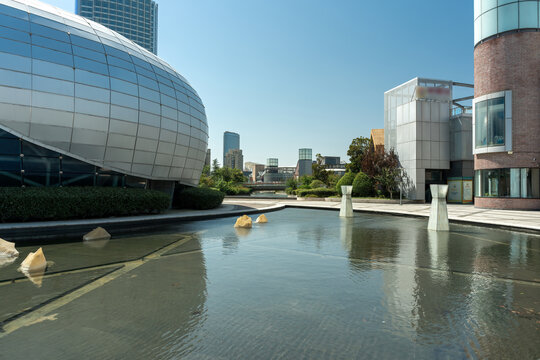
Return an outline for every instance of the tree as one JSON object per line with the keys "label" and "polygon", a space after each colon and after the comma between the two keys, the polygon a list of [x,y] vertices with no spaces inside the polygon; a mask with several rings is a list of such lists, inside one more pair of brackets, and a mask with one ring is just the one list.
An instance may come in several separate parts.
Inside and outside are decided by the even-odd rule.
{"label": "tree", "polygon": [[346,154],[349,156],[350,160],[346,167],[348,171],[355,173],[362,171],[362,162],[364,155],[368,152],[371,147],[371,139],[363,137],[354,138]]}
{"label": "tree", "polygon": [[216,170],[220,168],[220,165],[217,158],[213,160],[212,165],[212,173],[215,173]]}
{"label": "tree", "polygon": [[316,157],[316,161],[312,166],[312,173],[313,179],[319,180],[328,185],[328,180],[329,174],[322,163],[324,158],[320,155],[322,154],[317,154]]}
{"label": "tree", "polygon": [[213,177],[215,181],[221,179],[226,182],[235,184],[242,183],[246,181],[245,177],[240,169],[234,169],[226,167],[220,168],[218,167],[214,172]]}

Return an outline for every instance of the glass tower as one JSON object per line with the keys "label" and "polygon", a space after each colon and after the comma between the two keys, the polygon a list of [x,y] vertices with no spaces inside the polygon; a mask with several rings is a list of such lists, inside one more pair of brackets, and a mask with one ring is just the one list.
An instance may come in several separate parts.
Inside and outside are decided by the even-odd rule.
{"label": "glass tower", "polygon": [[226,163],[226,156],[230,149],[231,150],[239,150],[240,148],[240,137],[238,133],[237,133],[226,131],[223,136],[223,165],[227,164]]}
{"label": "glass tower", "polygon": [[151,52],[157,54],[158,5],[153,0],[76,0],[76,13],[91,20],[95,21],[117,32]]}

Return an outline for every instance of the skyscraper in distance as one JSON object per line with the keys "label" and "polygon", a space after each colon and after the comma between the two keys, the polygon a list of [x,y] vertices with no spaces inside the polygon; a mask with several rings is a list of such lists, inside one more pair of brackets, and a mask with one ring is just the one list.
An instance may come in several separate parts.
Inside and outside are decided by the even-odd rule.
{"label": "skyscraper in distance", "polygon": [[239,150],[240,148],[240,137],[238,133],[231,132],[227,131],[225,131],[223,137],[223,163],[222,163],[225,167],[226,161],[226,156],[230,149],[231,150]]}
{"label": "skyscraper in distance", "polygon": [[151,52],[157,54],[158,5],[152,0],[76,0],[76,13],[91,20],[95,21],[117,32]]}

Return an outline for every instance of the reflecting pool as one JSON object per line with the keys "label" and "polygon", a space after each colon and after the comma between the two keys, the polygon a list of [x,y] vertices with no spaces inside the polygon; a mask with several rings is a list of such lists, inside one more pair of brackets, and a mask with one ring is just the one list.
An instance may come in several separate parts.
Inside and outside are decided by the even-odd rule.
{"label": "reflecting pool", "polygon": [[338,218],[338,212],[325,210],[288,209],[267,214],[269,224],[256,224],[249,230],[233,228],[234,218],[178,224],[157,233],[118,238],[99,243],[82,242],[44,245],[43,250],[50,264],[40,279],[30,280],[16,270],[23,258],[38,246],[19,247],[20,259],[0,268],[0,359],[61,359],[84,358],[111,359],[341,359],[364,358],[394,359],[485,358],[540,358],[540,236],[503,230],[451,224],[450,234],[427,231],[427,219],[356,213],[353,219]]}

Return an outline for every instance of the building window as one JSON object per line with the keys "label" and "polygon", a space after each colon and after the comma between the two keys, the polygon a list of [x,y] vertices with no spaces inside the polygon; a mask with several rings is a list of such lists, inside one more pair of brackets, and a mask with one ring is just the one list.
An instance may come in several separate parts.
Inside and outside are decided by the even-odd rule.
{"label": "building window", "polygon": [[475,173],[475,197],[499,197],[522,198],[529,198],[540,199],[540,168],[506,168],[504,169],[499,169],[477,170]]}
{"label": "building window", "polygon": [[498,97],[496,98],[490,99],[478,102],[475,105],[475,147],[498,146],[505,146],[505,97]]}

